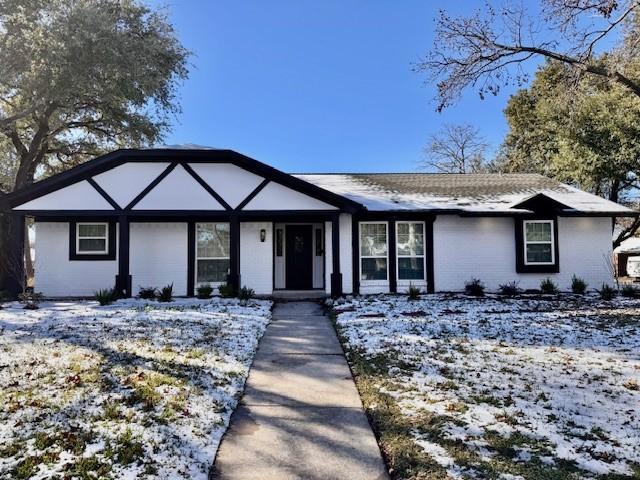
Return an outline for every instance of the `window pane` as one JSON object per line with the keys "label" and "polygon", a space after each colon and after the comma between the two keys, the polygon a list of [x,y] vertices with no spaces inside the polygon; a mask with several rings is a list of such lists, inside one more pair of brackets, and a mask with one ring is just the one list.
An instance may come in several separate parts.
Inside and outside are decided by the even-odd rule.
{"label": "window pane", "polygon": [[404,280],[424,280],[424,260],[421,256],[420,258],[398,258],[398,275],[399,279]]}
{"label": "window pane", "polygon": [[551,243],[548,244],[528,244],[526,247],[526,258],[528,263],[552,263],[552,256]]}
{"label": "window pane", "polygon": [[361,242],[361,256],[387,256],[386,231],[386,224],[360,224],[361,232],[360,236]]}
{"label": "window pane", "polygon": [[387,262],[386,258],[363,258],[362,263],[361,280],[387,280]]}
{"label": "window pane", "polygon": [[106,251],[106,239],[84,239],[80,238],[78,244],[78,252],[102,252]]}
{"label": "window pane", "polygon": [[230,260],[222,259],[220,260],[197,260],[197,283],[207,283],[226,282],[230,264]]}
{"label": "window pane", "polygon": [[78,237],[106,237],[106,232],[107,226],[103,224],[79,224],[78,227]]}
{"label": "window pane", "polygon": [[526,241],[551,241],[551,223],[546,222],[544,223],[526,223]]}
{"label": "window pane", "polygon": [[398,255],[417,256],[424,255],[424,242],[423,223],[412,223],[410,224],[402,223],[398,225],[397,245]]}
{"label": "window pane", "polygon": [[197,248],[197,257],[229,257],[230,239],[229,223],[200,223],[196,225]]}

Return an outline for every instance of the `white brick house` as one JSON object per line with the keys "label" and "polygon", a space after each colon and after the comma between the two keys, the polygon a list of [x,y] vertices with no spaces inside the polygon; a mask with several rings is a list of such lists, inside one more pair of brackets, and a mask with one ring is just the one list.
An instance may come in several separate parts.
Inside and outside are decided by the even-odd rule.
{"label": "white brick house", "polygon": [[634,215],[630,209],[538,175],[354,174],[317,174],[289,175],[231,150],[208,149],[148,149],[144,150],[119,150],[1,198],[1,207],[18,218],[34,217],[36,234],[35,289],[50,297],[90,296],[97,290],[115,285],[125,295],[136,295],[139,288],[173,283],[176,295],[193,295],[198,285],[226,283],[253,288],[258,295],[270,295],[279,290],[326,292],[335,295],[346,293],[403,292],[412,284],[430,292],[461,290],[471,277],[478,277],[491,289],[516,279],[522,288],[537,288],[541,279],[551,276],[562,289],[567,289],[574,273],[594,287],[613,281],[610,264],[612,218]]}

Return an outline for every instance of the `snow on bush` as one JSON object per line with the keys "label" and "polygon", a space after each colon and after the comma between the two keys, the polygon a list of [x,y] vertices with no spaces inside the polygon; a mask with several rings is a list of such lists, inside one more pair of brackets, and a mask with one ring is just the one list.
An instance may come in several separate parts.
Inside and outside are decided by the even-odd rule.
{"label": "snow on bush", "polygon": [[[489,471],[512,474],[502,468],[507,457],[515,465],[526,463],[576,469],[580,475],[619,474],[638,475],[640,459],[640,300],[603,302],[593,297],[564,296],[557,299],[529,297],[510,299],[496,297],[477,299],[456,295],[431,295],[418,302],[395,296],[364,297],[336,303],[337,323],[349,349],[378,364],[385,357],[388,371],[377,389],[396,398],[403,414],[417,420],[424,413],[441,422],[436,430],[410,432],[416,442],[453,477],[483,477]],[[464,445],[466,464],[456,464],[455,460],[459,445]]]}
{"label": "snow on bush", "polygon": [[181,300],[166,304],[137,300],[120,301],[108,307],[99,307],[96,302],[54,303],[42,305],[41,310],[27,311],[14,304],[0,311],[0,478],[67,478],[93,476],[105,478],[206,478],[220,441],[241,393],[259,340],[270,318],[271,303],[266,301],[241,302],[234,299],[214,299],[205,301]]}

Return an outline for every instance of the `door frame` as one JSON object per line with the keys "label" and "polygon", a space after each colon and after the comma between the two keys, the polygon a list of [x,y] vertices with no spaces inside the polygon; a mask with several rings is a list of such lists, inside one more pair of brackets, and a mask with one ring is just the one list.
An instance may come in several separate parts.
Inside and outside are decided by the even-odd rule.
{"label": "door frame", "polygon": [[[312,289],[303,291],[326,291],[326,252],[327,248],[326,239],[326,226],[324,221],[313,222],[305,221],[286,221],[284,222],[272,222],[272,229],[273,247],[272,251],[273,257],[272,279],[273,285],[273,291],[287,291],[286,284],[286,227],[289,225],[308,225],[312,227]],[[276,271],[277,229],[283,228],[283,246],[282,244],[283,253],[282,257],[283,267],[284,287],[280,287],[276,288]],[[318,228],[322,231],[321,237],[323,244],[320,266],[322,282],[321,286],[313,287],[316,271],[315,258],[318,257],[316,254],[316,237],[315,232]]]}

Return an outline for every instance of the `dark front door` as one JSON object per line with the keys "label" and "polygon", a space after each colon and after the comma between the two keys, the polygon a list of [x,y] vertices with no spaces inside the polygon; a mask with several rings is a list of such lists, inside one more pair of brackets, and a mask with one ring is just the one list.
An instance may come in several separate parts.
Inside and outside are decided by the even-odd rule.
{"label": "dark front door", "polygon": [[286,285],[286,289],[297,290],[312,289],[312,270],[313,260],[312,237],[312,225],[286,225],[285,241],[286,257],[285,256]]}

